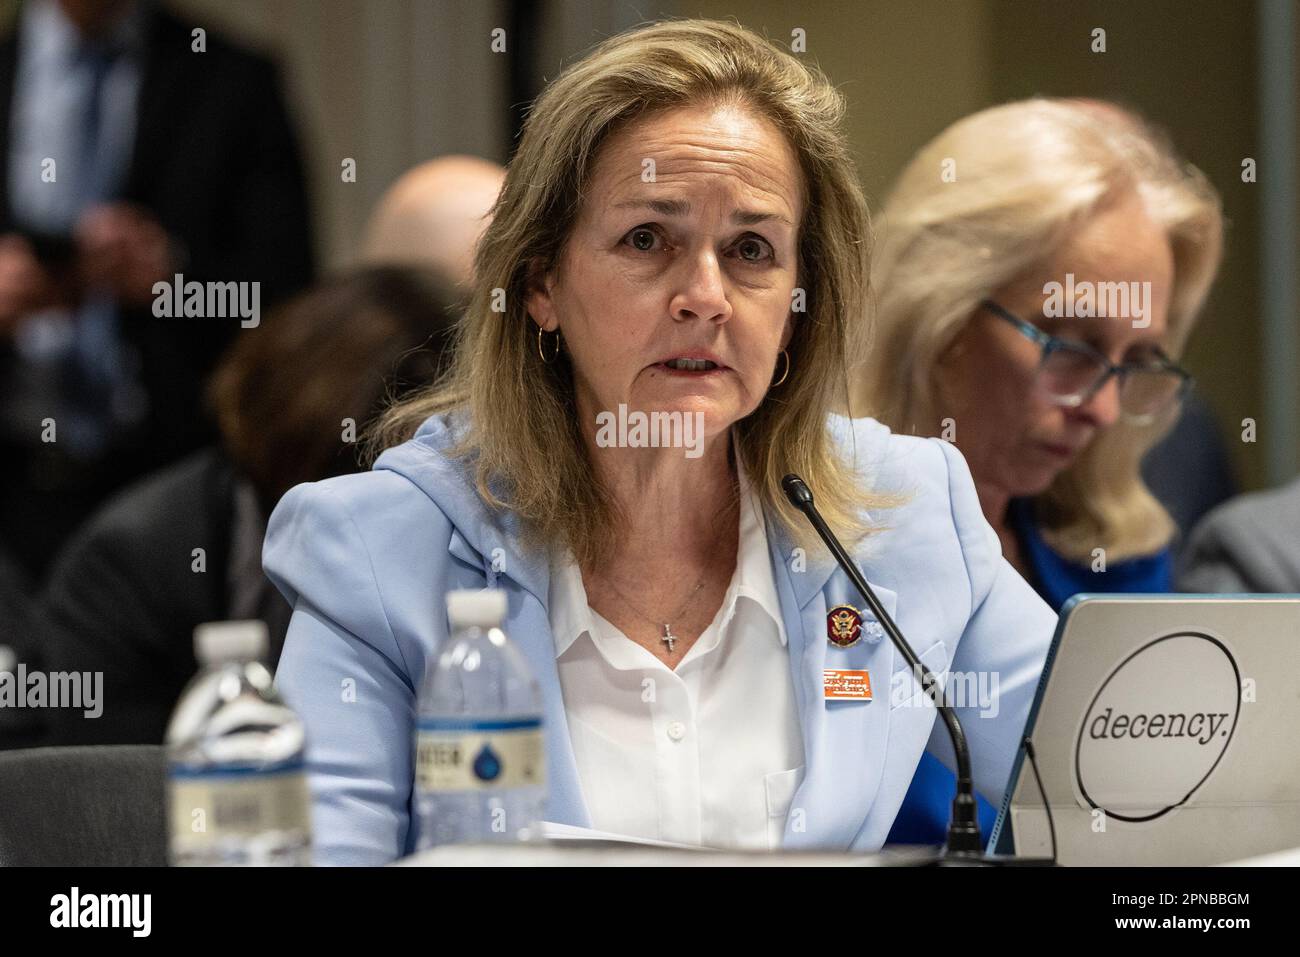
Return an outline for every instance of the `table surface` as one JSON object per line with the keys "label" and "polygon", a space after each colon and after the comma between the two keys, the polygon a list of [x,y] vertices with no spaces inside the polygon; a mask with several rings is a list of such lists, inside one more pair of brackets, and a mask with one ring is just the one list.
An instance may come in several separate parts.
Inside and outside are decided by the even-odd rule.
{"label": "table surface", "polygon": [[552,840],[535,843],[448,845],[415,854],[397,862],[398,866],[464,867],[468,866],[675,867],[738,867],[827,866],[846,867],[915,866],[932,862],[936,856],[936,849],[931,847],[891,847],[875,854],[859,854],[820,852],[723,851],[704,849],[683,849],[629,844],[611,841]]}

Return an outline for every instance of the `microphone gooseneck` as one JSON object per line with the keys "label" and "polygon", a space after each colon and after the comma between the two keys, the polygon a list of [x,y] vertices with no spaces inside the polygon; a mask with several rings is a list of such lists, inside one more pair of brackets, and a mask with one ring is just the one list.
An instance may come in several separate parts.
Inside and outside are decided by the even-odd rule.
{"label": "microphone gooseneck", "polygon": [[944,702],[937,678],[923,665],[848,554],[816,509],[811,491],[799,475],[789,474],[782,479],[782,487],[790,503],[804,514],[915,674],[921,674],[923,691],[934,701],[951,739],[957,765],[956,788],[948,831],[946,854],[949,858],[968,859],[983,857],[972,777],[969,749],[964,732],[953,708]]}

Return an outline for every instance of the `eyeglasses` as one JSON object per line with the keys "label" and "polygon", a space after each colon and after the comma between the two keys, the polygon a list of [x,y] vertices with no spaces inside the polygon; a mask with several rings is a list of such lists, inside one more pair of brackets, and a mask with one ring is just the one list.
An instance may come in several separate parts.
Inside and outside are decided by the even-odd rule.
{"label": "eyeglasses", "polygon": [[981,301],[981,306],[1007,322],[1043,349],[1036,375],[1036,384],[1051,401],[1058,405],[1074,408],[1085,404],[1115,375],[1119,377],[1119,396],[1121,415],[1132,424],[1148,424],[1182,401],[1192,384],[1192,377],[1161,352],[1146,360],[1115,365],[1104,355],[1085,343],[1057,338],[1016,316],[991,300]]}

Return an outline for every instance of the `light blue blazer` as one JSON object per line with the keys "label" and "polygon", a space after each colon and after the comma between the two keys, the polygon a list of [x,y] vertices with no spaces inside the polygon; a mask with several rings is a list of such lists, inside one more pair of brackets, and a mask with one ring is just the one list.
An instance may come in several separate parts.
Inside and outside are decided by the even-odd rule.
{"label": "light blue blazer", "polygon": [[[505,630],[525,655],[543,693],[548,789],[546,820],[590,827],[567,727],[547,609],[549,564],[524,551],[517,517],[489,513],[461,465],[443,456],[460,421],[435,415],[409,441],[384,453],[371,472],[297,486],[284,497],[270,519],[263,555],[265,570],[294,608],[276,679],[279,690],[306,723],[316,861],[325,864],[382,864],[412,852],[417,840],[412,796],[415,698],[424,670],[448,632],[444,595],[450,589],[500,587],[509,596]],[[959,713],[969,739],[977,789],[995,803],[1003,794],[1057,617],[1001,556],[998,538],[983,518],[968,468],[958,450],[942,440],[897,436],[872,420],[834,417],[829,426],[856,463],[866,488],[907,495],[907,503],[872,517],[887,527],[854,551],[859,566],[922,660],[935,674],[970,673],[997,697],[967,697]],[[786,818],[783,847],[874,851],[885,839],[923,752],[928,748],[951,768],[953,755],[944,729],[890,641],[868,626],[860,643],[845,650],[828,644],[827,611],[838,604],[864,605],[824,548],[802,554],[769,516],[769,544],[802,730],[806,768]],[[823,669],[868,669],[875,696],[871,701],[824,700]]]}

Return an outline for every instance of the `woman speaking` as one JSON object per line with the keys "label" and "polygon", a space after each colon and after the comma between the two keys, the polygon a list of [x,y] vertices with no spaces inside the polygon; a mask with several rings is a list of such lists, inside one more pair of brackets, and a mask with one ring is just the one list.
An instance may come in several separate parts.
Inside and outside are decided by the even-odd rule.
{"label": "woman speaking", "polygon": [[[544,697],[548,821],[707,847],[875,849],[882,845],[923,751],[953,760],[945,735],[905,662],[858,604],[855,590],[780,489],[787,472],[803,475],[826,517],[930,671],[971,673],[987,693],[959,702],[979,792],[996,798],[1004,791],[1055,618],[1001,555],[961,455],[943,440],[894,436],[878,423],[831,414],[848,403],[847,367],[862,336],[869,232],[864,202],[840,126],[842,99],[822,76],[740,26],[678,20],[612,37],[559,77],[536,102],[476,258],[476,280],[449,376],[431,391],[393,407],[377,429],[383,451],[371,472],[296,487],[270,519],[263,564],[295,608],[276,683],[307,724],[317,860],[326,863],[387,863],[417,847],[412,746],[417,688],[448,628],[443,598],[449,589],[500,587],[509,599],[504,627],[525,656]],[[610,420],[676,414],[689,441],[646,446]],[[873,699],[837,700],[825,672],[867,671]],[[859,639],[842,648],[836,621],[861,616]]]}

